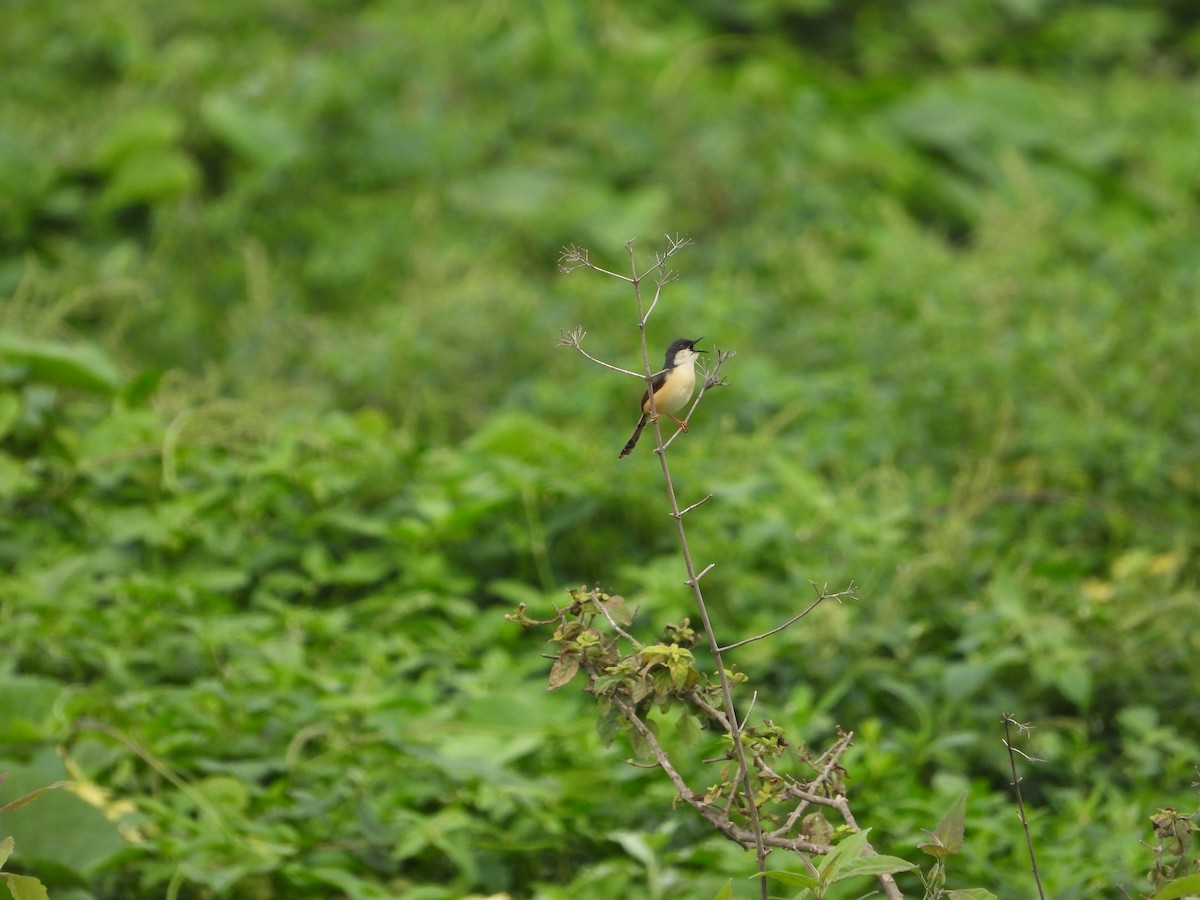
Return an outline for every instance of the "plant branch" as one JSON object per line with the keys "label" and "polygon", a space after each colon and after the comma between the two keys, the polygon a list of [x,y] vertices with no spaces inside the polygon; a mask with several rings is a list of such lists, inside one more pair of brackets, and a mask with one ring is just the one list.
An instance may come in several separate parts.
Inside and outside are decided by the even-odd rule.
{"label": "plant branch", "polygon": [[[684,424],[689,424],[692,417],[704,396],[711,388],[727,386],[728,382],[719,374],[721,365],[726,361],[736,355],[736,351],[729,351],[714,347],[714,351],[717,358],[711,366],[705,365],[701,369],[702,386],[683,420]],[[684,430],[681,428],[674,433],[662,444],[664,449],[672,444]]]}
{"label": "plant branch", "polygon": [[589,250],[573,245],[569,245],[560,252],[559,261],[559,269],[564,273],[568,274],[581,267],[586,268],[623,281],[630,282],[630,278],[595,265],[590,260]]}
{"label": "plant branch", "polygon": [[679,511],[679,515],[682,516],[695,509],[712,498],[714,495],[710,493],[700,500],[685,508]]}
{"label": "plant branch", "polygon": [[[569,346],[574,348],[590,361],[611,370],[640,379],[646,379],[644,375],[610,364],[592,356],[584,350],[581,345],[582,340],[586,333],[581,327],[577,327],[570,332],[562,332],[555,346]],[[652,373],[651,378],[658,373]]]}
{"label": "plant branch", "polygon": [[681,798],[715,828],[727,837],[744,847],[770,846],[776,848],[820,854],[828,853],[833,847],[801,838],[787,838],[769,837],[759,830],[749,829],[738,825],[725,813],[718,812],[716,808],[701,795],[694,793],[686,781],[674,767],[666,751],[659,742],[653,731],[638,714],[634,705],[620,698],[613,698],[613,704],[630,723],[646,743],[659,766],[676,788]]}
{"label": "plant branch", "polygon": [[[1012,777],[1011,784],[1014,790],[1018,808],[1018,815],[1024,830],[1031,867],[1039,897],[1044,900],[1045,896],[1035,853],[1033,841],[1020,788],[1021,780],[1016,769],[1015,754],[1021,752],[1013,746],[1010,733],[1010,725],[1015,726],[1020,732],[1028,734],[1032,730],[1032,726],[1018,723],[1012,715],[1005,713],[1002,718],[1004,729],[1004,743],[1009,753],[1010,766]],[[1022,753],[1023,757],[1033,762],[1034,758]]]}
{"label": "plant branch", "polygon": [[805,609],[782,624],[765,632],[743,640],[721,647],[722,652],[729,651],[777,634],[809,614],[823,602],[831,599],[836,600],[840,603],[843,598],[857,599],[854,593],[855,587],[853,581],[845,590],[832,594],[827,593],[827,586],[818,591],[818,597]]}
{"label": "plant branch", "polygon": [[[722,660],[720,647],[707,608],[689,545],[665,450],[662,431],[654,400],[654,391],[649,391],[649,397],[657,450],[665,488],[687,574],[687,580],[699,613],[704,634],[716,664],[724,707],[727,711],[726,722],[738,767],[738,779],[745,797],[746,812],[750,822],[759,873],[765,872],[767,852],[754,791],[742,739],[742,730],[738,722],[730,679]],[[626,243],[632,273],[644,367],[648,382],[652,375],[645,327],[649,310],[645,309],[641,289],[641,278],[653,271],[663,270],[666,260],[689,241],[667,239],[671,244],[666,252],[659,255],[654,266],[641,276],[638,275],[632,240]],[[765,879],[760,879],[761,899],[768,900],[768,889]],[[705,385],[688,415],[694,412],[708,385],[709,375],[705,376]],[[656,303],[665,280],[660,278],[651,307]]]}
{"label": "plant branch", "polygon": [[604,602],[597,600],[594,604],[601,612],[614,632],[628,640],[634,647],[639,649],[644,645],[631,635],[619,625],[614,619],[608,607]]}
{"label": "plant branch", "polygon": [[[625,721],[639,755],[649,755],[674,785],[680,798],[722,834],[755,853],[758,871],[765,874],[767,851],[776,848],[812,854],[826,854],[833,848],[819,839],[827,834],[803,816],[811,805],[836,811],[849,828],[858,829],[844,792],[840,760],[852,737],[839,731],[838,741],[815,760],[808,760],[816,774],[807,783],[775,772],[768,761],[779,757],[788,745],[781,729],[768,720],[751,724],[758,693],[754,694],[743,716],[738,714],[733,685],[745,678],[728,670],[722,654],[783,631],[828,599],[853,597],[854,584],[837,594],[816,586],[817,600],[782,625],[754,637],[724,646],[719,643],[700,583],[716,563],[699,568],[692,556],[683,517],[711,499],[712,493],[683,508],[677,497],[666,450],[685,429],[709,389],[726,385],[720,367],[736,354],[716,347],[709,363],[698,368],[700,387],[679,429],[665,440],[653,390],[648,392],[648,411],[667,499],[692,596],[716,673],[703,676],[695,667],[690,649],[698,637],[685,618],[681,625],[668,625],[660,642],[642,645],[616,621],[627,622],[614,599],[598,589],[571,591],[574,602],[560,611],[554,638],[560,650],[550,674],[550,689],[558,688],[582,670],[589,679],[587,690],[595,696],[607,722]],[[643,366],[640,374],[603,362],[582,350],[583,328],[562,334],[558,344],[572,346],[593,363],[651,383],[657,372],[652,368],[646,324],[675,275],[666,262],[691,240],[667,236],[668,245],[647,269],[640,271],[632,239],[625,244],[630,274],[624,275],[592,264],[587,250],[572,246],[563,249],[559,262],[564,272],[587,267],[633,286]],[[693,791],[675,766],[647,717],[651,709],[667,710],[680,702],[686,707],[680,723],[694,738],[696,725],[682,725],[700,714],[722,732],[728,745],[723,756],[705,762],[722,762],[719,780],[702,792]],[[902,897],[890,874],[875,876],[890,900]],[[601,614],[616,637],[608,637],[594,627]],[[623,657],[618,649],[622,638],[636,649]],[[759,877],[761,899],[769,898],[767,879]],[[653,277],[654,292],[643,292],[643,282]],[[531,624],[520,607],[514,621]],[[771,832],[764,829],[764,820],[773,823]]]}

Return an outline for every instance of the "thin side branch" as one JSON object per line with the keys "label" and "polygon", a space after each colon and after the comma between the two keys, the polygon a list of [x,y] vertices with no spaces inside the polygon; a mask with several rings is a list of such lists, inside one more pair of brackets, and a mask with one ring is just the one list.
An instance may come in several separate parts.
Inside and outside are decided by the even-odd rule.
{"label": "thin side branch", "polygon": [[641,649],[644,645],[625,630],[616,622],[611,613],[604,602],[597,600],[593,605],[599,609],[613,630],[622,637],[629,641],[636,648]]}
{"label": "thin side branch", "polygon": [[690,586],[699,581],[705,575],[715,567],[716,563],[711,563],[701,571],[695,575],[694,581],[692,580],[685,581],[684,583]]}
{"label": "thin side branch", "polygon": [[858,599],[854,593],[855,586],[852,582],[845,590],[831,594],[827,592],[827,586],[819,590],[817,599],[811,603],[808,607],[779,626],[757,635],[722,647],[720,652],[726,652],[769,637],[782,631],[809,614],[822,603],[828,600],[835,600],[840,603],[843,599]]}
{"label": "thin side branch", "polygon": [[699,368],[703,383],[702,391],[706,391],[714,387],[727,386],[728,382],[719,375],[721,366],[728,360],[737,355],[734,350],[723,350],[714,346],[715,359],[710,363],[706,363]]}
{"label": "thin side branch", "polygon": [[766,835],[738,825],[725,814],[719,811],[701,795],[693,793],[687,783],[674,767],[669,756],[647,724],[641,718],[633,705],[620,698],[613,698],[613,704],[640,735],[653,755],[657,763],[675,787],[681,798],[716,829],[730,839],[746,848],[752,848],[761,843],[769,847],[819,854],[829,853],[832,847],[800,838],[770,838]]}
{"label": "thin side branch", "polygon": [[[724,362],[736,355],[735,351],[722,350],[714,346],[714,351],[716,358],[713,363],[703,365],[700,370],[702,384],[686,415],[682,420],[684,424],[688,424],[705,395],[711,388],[727,386],[728,382],[720,375],[720,368]],[[664,450],[672,444],[684,430],[679,429],[661,445]]]}
{"label": "thin side branch", "polygon": [[654,294],[643,317],[643,323],[649,318],[660,298],[664,287],[678,278],[678,273],[662,267],[669,255],[683,245],[677,246],[667,254],[657,254],[655,266],[643,274],[643,278],[651,272],[658,268],[658,275],[655,281],[656,287]]}
{"label": "thin side branch", "polygon": [[746,729],[753,709],[757,702],[758,696],[758,692],[753,690],[750,702],[743,717],[739,725],[742,730]]}
{"label": "thin side branch", "polygon": [[712,498],[714,495],[710,493],[700,500],[681,510],[677,515],[682,516],[697,508]]}
{"label": "thin side branch", "polygon": [[595,265],[591,263],[589,251],[585,248],[581,248],[575,245],[568,245],[561,250],[558,262],[560,271],[564,273],[569,274],[579,268],[587,268],[605,275],[627,282],[634,281],[630,277],[619,274]]}
{"label": "thin side branch", "polygon": [[[663,434],[656,408],[654,393],[651,389],[649,397],[656,447],[670,510],[674,518],[677,536],[685,567],[706,640],[716,662],[723,706],[727,712],[728,731],[737,765],[735,781],[744,799],[744,809],[750,825],[749,833],[755,850],[758,870],[765,873],[767,851],[752,779],[736,713],[731,680],[721,659],[719,645],[698,580],[667,459]],[[632,240],[626,243],[632,276],[644,370],[649,380],[651,371],[646,330],[648,311],[643,299],[640,281],[649,274],[664,270],[666,262],[674,253],[691,243],[689,239],[668,237],[668,250],[657,256],[655,264],[645,272],[638,275]],[[768,892],[766,881],[762,879],[760,885],[760,898],[767,900]],[[656,303],[665,281],[660,281],[650,308]],[[705,817],[718,815],[706,804]],[[703,389],[697,399],[697,404],[704,394]],[[693,404],[689,416],[697,407]]]}
{"label": "thin side branch", "polygon": [[[684,237],[665,235],[668,246],[666,250],[655,254],[655,263],[639,275],[634,274],[638,282],[657,272],[665,272],[665,265],[669,259],[681,250],[693,244],[692,239]],[[675,280],[676,275],[670,273],[659,276],[659,289],[668,282]],[[632,249],[633,241],[628,241],[626,247],[632,259]],[[657,303],[658,290],[653,301]]]}
{"label": "thin side branch", "polygon": [[[1009,751],[1010,768],[1012,776],[1011,784],[1014,790],[1018,808],[1018,814],[1024,830],[1031,867],[1038,893],[1039,898],[1045,900],[1045,895],[1041,881],[1032,838],[1020,788],[1021,780],[1016,769],[1015,753],[1019,752],[1013,747],[1010,732],[1010,725],[1016,727],[1021,732],[1027,734],[1032,730],[1031,726],[1022,724],[1016,721],[1012,715],[1005,713],[1002,718],[1004,729],[1004,743]],[[1033,759],[1022,753],[1028,759]]]}
{"label": "thin side branch", "polygon": [[[590,687],[609,715],[620,718],[637,737],[637,743],[667,775],[681,799],[722,834],[756,854],[759,873],[766,872],[766,855],[773,847],[822,855],[832,848],[810,839],[803,811],[813,805],[837,811],[848,827],[858,830],[845,795],[839,761],[851,739],[839,731],[839,742],[810,763],[816,775],[806,783],[774,772],[770,765],[788,746],[780,729],[768,720],[752,725],[758,694],[752,696],[745,711],[735,706],[734,685],[740,682],[724,660],[723,653],[781,632],[827,600],[853,597],[854,585],[836,594],[814,585],[818,599],[788,622],[761,635],[721,647],[699,583],[716,563],[698,569],[691,554],[683,517],[713,497],[712,493],[681,509],[665,452],[684,430],[709,389],[726,385],[720,367],[736,354],[714,347],[708,363],[698,368],[699,389],[678,431],[663,439],[668,427],[660,421],[653,391],[649,392],[649,411],[664,484],[687,577],[700,620],[703,639],[715,662],[715,678],[710,681],[693,669],[689,649],[697,636],[687,625],[668,627],[666,645],[643,646],[621,627],[597,587],[593,604],[617,637],[598,639],[589,605],[577,603],[562,615],[556,638],[564,649],[550,675],[550,689],[560,687],[578,671],[586,672]],[[676,273],[667,267],[671,256],[693,242],[686,238],[668,236],[666,250],[655,254],[651,265],[640,272],[632,240],[625,243],[629,273],[624,275],[592,264],[587,250],[572,245],[563,249],[558,262],[564,273],[585,267],[633,285],[643,365],[641,374],[605,363],[582,350],[583,328],[563,334],[558,343],[574,347],[588,360],[609,369],[651,382],[654,376],[647,340],[647,322]],[[727,744],[716,783],[697,793],[689,787],[644,715],[655,705],[681,703],[722,732]],[[892,900],[901,896],[890,874],[876,876],[885,895]],[[638,650],[622,657],[618,650],[620,637]],[[762,900],[768,897],[767,881],[760,878],[759,889]],[[788,807],[780,826],[778,803]],[[651,279],[655,289],[642,290],[645,279]]]}
{"label": "thin side branch", "polygon": [[[580,326],[569,332],[561,332],[555,346],[569,346],[577,350],[590,361],[611,370],[640,379],[646,380],[646,376],[605,362],[591,355],[581,347],[581,342],[586,333]],[[659,373],[653,373],[652,377]]]}

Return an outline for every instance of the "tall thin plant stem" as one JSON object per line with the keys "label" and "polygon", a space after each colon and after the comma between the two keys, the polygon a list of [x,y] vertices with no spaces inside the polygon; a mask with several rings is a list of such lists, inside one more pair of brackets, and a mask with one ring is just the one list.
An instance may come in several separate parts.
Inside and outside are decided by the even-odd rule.
{"label": "tall thin plant stem", "polygon": [[[668,237],[667,251],[656,254],[654,263],[639,273],[632,240],[626,243],[630,274],[626,275],[592,264],[587,250],[573,245],[564,248],[559,261],[563,273],[584,267],[633,285],[643,362],[641,375],[604,362],[586,353],[580,345],[585,333],[581,326],[560,335],[559,345],[574,347],[587,358],[607,368],[645,381],[663,480],[683,560],[705,638],[717,670],[721,698],[720,707],[709,703],[704,692],[693,690],[686,697],[709,720],[728,733],[732,748],[727,757],[737,765],[736,774],[716,798],[690,789],[639,712],[617,692],[605,689],[603,695],[642,739],[685,802],[737,844],[756,849],[760,898],[767,900],[766,858],[768,845],[802,853],[828,853],[832,848],[801,835],[788,837],[809,804],[835,808],[850,828],[859,830],[844,795],[827,796],[828,783],[852,737],[839,731],[839,741],[828,751],[826,768],[806,789],[772,772],[761,750],[747,745],[746,733],[755,734],[739,716],[724,659],[726,653],[774,635],[803,618],[823,600],[853,598],[853,586],[835,594],[821,587],[814,603],[779,626],[757,635],[722,646],[716,636],[700,583],[715,564],[711,563],[698,571],[689,546],[683,518],[712,498],[712,493],[681,509],[665,451],[682,433],[708,389],[726,384],[719,374],[721,366],[734,352],[716,349],[714,367],[705,367],[702,385],[678,431],[664,440],[651,386],[654,378],[646,326],[665,288],[676,276],[666,267],[669,259],[690,240]],[[788,785],[784,793],[798,804],[781,827],[764,833],[751,766],[772,784]],[[551,670],[551,689],[566,684],[582,666],[595,688],[602,675],[592,656],[565,640]],[[561,625],[589,608],[576,605],[585,599],[604,615],[615,633],[640,646],[614,619],[604,602],[610,599],[597,589],[584,596],[572,590],[575,603],[554,619]],[[903,900],[890,870],[876,874],[884,895],[891,900]],[[528,619],[522,605],[511,619],[525,625],[549,624]],[[740,815],[737,799],[744,797],[744,825],[733,820]],[[655,288],[652,295],[642,292],[651,277]],[[603,649],[600,655],[615,654],[614,648]],[[878,855],[868,843],[864,852]]]}
{"label": "tall thin plant stem", "polygon": [[[723,704],[734,755],[738,765],[738,776],[754,838],[758,871],[766,872],[766,850],[753,786],[742,740],[742,727],[738,717],[730,681],[725,668],[720,644],[715,635],[687,538],[683,517],[672,480],[660,423],[654,409],[653,392],[650,391],[651,419],[654,425],[658,455],[670,508],[687,574],[687,583],[690,587],[697,607],[706,639],[715,662],[722,693]],[[657,289],[649,308],[645,308],[641,287],[647,273],[638,273],[632,240],[626,243],[631,272],[631,280],[636,298],[639,328],[644,367],[648,384],[655,370],[651,366],[646,330],[646,324],[668,275],[663,265],[667,256],[685,244],[673,239],[667,253],[661,256],[650,272],[657,272]],[[761,900],[768,899],[767,879],[759,878]]]}
{"label": "tall thin plant stem", "polygon": [[1040,900],[1046,900],[1041,880],[1031,833],[1020,787],[1022,779],[1018,776],[1015,758],[1018,753],[1031,762],[1036,761],[1032,757],[1015,748],[1012,743],[1010,731],[1010,724],[1026,734],[1032,726],[1020,724],[1011,714],[1004,714],[1003,723],[1005,736],[1004,742],[1008,752],[1012,777],[1011,784],[1014,790],[1018,808],[1018,815],[1024,830],[1031,867]]}

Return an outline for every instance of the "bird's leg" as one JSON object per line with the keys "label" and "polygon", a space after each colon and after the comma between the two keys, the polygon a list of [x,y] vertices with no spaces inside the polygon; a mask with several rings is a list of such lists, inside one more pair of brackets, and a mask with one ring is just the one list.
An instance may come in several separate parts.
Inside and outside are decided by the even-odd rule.
{"label": "bird's leg", "polygon": [[678,426],[681,431],[685,433],[688,431],[688,426],[687,422],[679,419],[671,415],[667,416],[672,419]]}

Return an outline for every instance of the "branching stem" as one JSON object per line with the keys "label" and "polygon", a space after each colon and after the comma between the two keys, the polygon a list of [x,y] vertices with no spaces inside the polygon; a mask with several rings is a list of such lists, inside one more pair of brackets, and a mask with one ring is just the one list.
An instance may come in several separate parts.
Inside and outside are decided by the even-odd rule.
{"label": "branching stem", "polygon": [[[687,583],[690,587],[699,613],[703,630],[716,665],[728,730],[738,768],[737,778],[745,797],[746,810],[750,821],[759,872],[765,873],[767,853],[753,786],[746,757],[731,684],[705,601],[687,538],[680,506],[676,495],[665,448],[662,431],[654,406],[653,392],[650,392],[651,414],[664,484],[687,574]],[[675,239],[650,270],[639,275],[632,240],[626,243],[636,301],[644,367],[648,379],[652,373],[646,334],[646,321],[660,295],[664,280],[660,277],[651,306],[645,310],[641,287],[642,280],[653,271],[662,271],[666,260],[686,243]],[[766,879],[760,878],[761,899],[768,900],[768,890]],[[703,388],[688,416],[694,411],[704,392]]]}
{"label": "branching stem", "polygon": [[1020,732],[1029,733],[1031,726],[1019,723],[1012,715],[1005,713],[1002,718],[1005,733],[1004,742],[1009,754],[1010,766],[1012,777],[1011,784],[1014,790],[1018,808],[1018,815],[1024,830],[1031,867],[1038,893],[1039,899],[1046,900],[1041,880],[1032,837],[1020,788],[1021,780],[1016,769],[1016,754],[1020,752],[1023,757],[1032,762],[1034,758],[1016,749],[1011,742],[1010,725],[1015,726]]}
{"label": "branching stem", "polygon": [[[730,746],[724,756],[706,762],[724,762],[721,781],[702,794],[692,791],[645,718],[642,701],[632,702],[633,692],[615,688],[613,679],[627,662],[618,663],[612,647],[604,644],[601,661],[578,645],[568,650],[566,640],[550,676],[552,689],[569,680],[576,665],[587,672],[591,687],[632,729],[677,790],[682,800],[725,836],[747,848],[754,847],[759,875],[765,874],[768,847],[823,855],[833,848],[809,839],[801,815],[811,804],[836,810],[850,828],[858,829],[841,785],[839,762],[853,735],[839,732],[839,741],[812,763],[817,776],[806,783],[773,772],[766,758],[781,752],[770,721],[762,727],[749,725],[758,695],[754,695],[743,716],[739,716],[734,698],[732,673],[726,668],[724,653],[783,631],[826,600],[853,597],[854,585],[836,594],[820,587],[815,602],[783,624],[755,637],[723,646],[718,642],[700,582],[716,563],[698,569],[689,545],[683,517],[712,498],[712,493],[686,507],[680,507],[665,450],[681,435],[708,390],[726,384],[720,374],[721,365],[735,354],[715,347],[712,362],[698,371],[702,384],[679,429],[665,441],[653,391],[648,391],[650,419],[667,498],[687,576],[719,684],[711,688],[686,690],[686,702],[727,734]],[[589,361],[650,383],[657,372],[652,369],[646,326],[666,286],[677,277],[666,265],[674,254],[691,243],[689,239],[667,236],[667,250],[655,255],[654,264],[639,273],[632,240],[625,243],[630,272],[627,276],[592,264],[587,250],[570,245],[561,253],[560,266],[565,273],[584,267],[628,283],[634,290],[643,366],[641,374],[602,362],[582,349],[583,328],[562,334],[559,344],[576,347]],[[649,650],[618,625],[597,588],[595,604],[614,632],[644,653]],[[759,808],[770,800],[787,800],[795,804],[780,825],[765,832],[763,820],[780,823],[770,810]],[[876,875],[885,895],[891,900],[902,897],[890,873]],[[767,879],[758,877],[761,900],[769,898]],[[655,286],[652,296],[643,294],[643,284],[652,277]],[[763,798],[756,796],[755,778],[763,785]],[[518,621],[527,621],[519,610]],[[865,853],[876,852],[867,844]]]}

